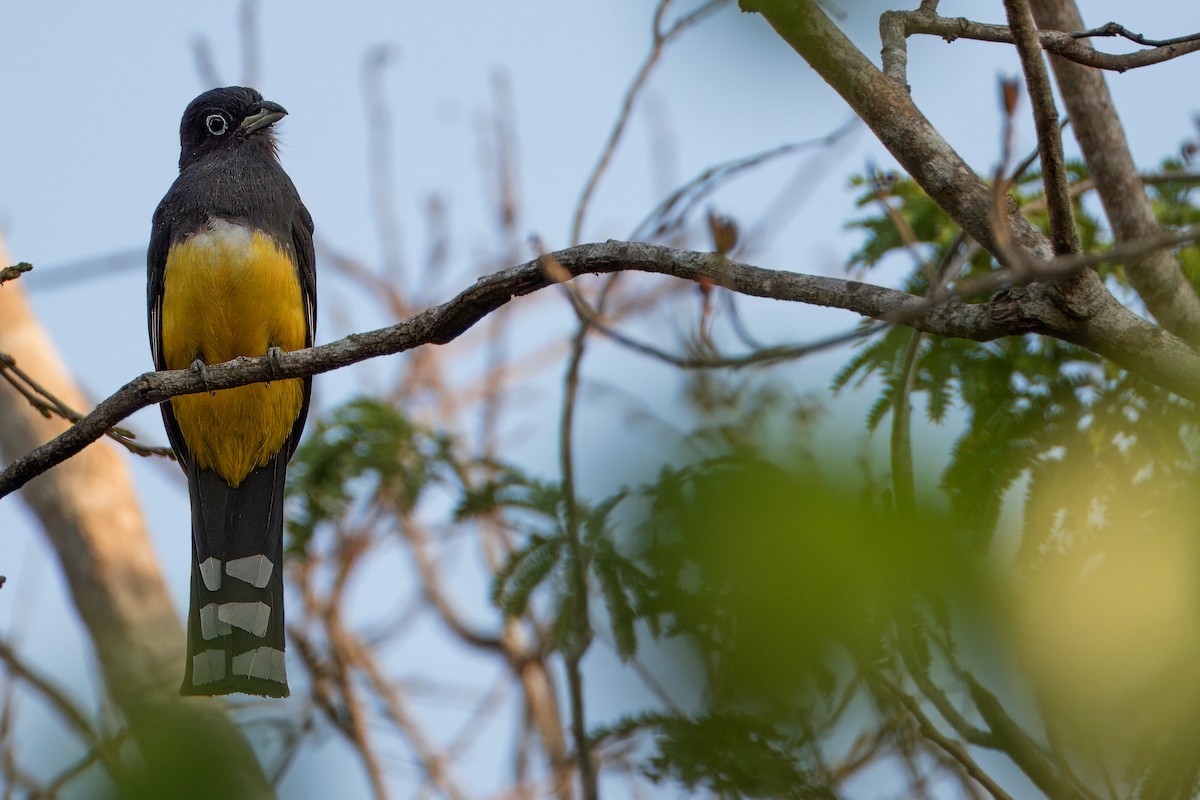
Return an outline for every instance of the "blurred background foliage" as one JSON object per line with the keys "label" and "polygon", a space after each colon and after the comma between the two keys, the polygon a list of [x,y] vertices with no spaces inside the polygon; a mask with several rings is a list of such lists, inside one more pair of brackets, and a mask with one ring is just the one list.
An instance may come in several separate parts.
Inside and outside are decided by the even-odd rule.
{"label": "blurred background foliage", "polygon": [[[351,515],[374,523],[437,508],[447,536],[458,526],[491,520],[512,537],[490,587],[495,613],[544,627],[549,650],[579,656],[595,634],[607,637],[625,662],[653,662],[662,682],[693,695],[591,729],[591,741],[600,749],[635,739],[642,774],[727,796],[833,797],[847,776],[890,760],[915,776],[924,756],[914,742],[938,720],[970,744],[1003,751],[1047,794],[1086,797],[1104,783],[1136,792],[1190,791],[1197,772],[1191,733],[1200,721],[1200,695],[1190,678],[1200,666],[1200,587],[1196,531],[1197,427],[1192,406],[1067,344],[1033,335],[985,343],[923,337],[911,354],[912,331],[895,326],[856,348],[834,382],[832,392],[873,379],[881,392],[864,423],[871,432],[915,400],[932,424],[959,431],[935,490],[921,493],[911,511],[899,508],[893,487],[813,444],[821,404],[757,374],[697,372],[685,391],[693,428],[653,481],[597,498],[566,498],[560,480],[541,478],[496,458],[469,458],[464,443],[417,425],[384,400],[356,398],[324,416],[298,452],[291,474],[290,554],[302,563],[332,524]],[[947,216],[907,178],[871,174],[855,179],[864,215],[849,224],[867,235],[846,268],[861,274],[908,259],[903,287],[918,294],[930,291],[936,267],[963,253],[959,286],[996,268],[984,252],[971,250]],[[1169,160],[1152,189],[1161,220],[1174,226],[1198,222],[1192,182]],[[1108,237],[1087,200],[1086,171],[1073,163],[1078,224],[1085,249],[1104,247]],[[1039,222],[1040,177],[1031,171],[1016,183],[1013,194]],[[1118,296],[1130,297],[1121,268],[1104,268],[1105,281]],[[962,771],[968,763],[948,743],[941,760]],[[1197,281],[1197,255],[1185,249],[1177,254]],[[660,655],[667,639],[685,646]],[[845,451],[862,447],[847,433]]]}

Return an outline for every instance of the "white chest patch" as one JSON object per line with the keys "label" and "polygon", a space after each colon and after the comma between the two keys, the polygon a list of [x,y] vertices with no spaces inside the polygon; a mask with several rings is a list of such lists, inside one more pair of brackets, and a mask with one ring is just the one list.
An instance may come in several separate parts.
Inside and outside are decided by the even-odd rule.
{"label": "white chest patch", "polygon": [[237,252],[249,251],[254,233],[252,228],[218,218],[209,220],[205,229],[189,237],[191,245],[204,249],[216,249]]}

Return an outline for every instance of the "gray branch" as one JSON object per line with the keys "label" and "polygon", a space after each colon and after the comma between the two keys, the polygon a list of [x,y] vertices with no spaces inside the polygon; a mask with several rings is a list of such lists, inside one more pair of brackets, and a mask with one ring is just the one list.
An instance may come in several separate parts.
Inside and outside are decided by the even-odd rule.
{"label": "gray branch", "polygon": [[[1051,62],[1066,109],[1072,120],[1071,126],[1117,241],[1124,242],[1155,236],[1160,230],[1152,203],[1143,185],[1128,147],[1124,130],[1102,73],[1061,58],[1052,58]],[[1168,251],[1159,251],[1126,265],[1129,281],[1156,320],[1166,328],[1194,343],[1200,343],[1200,300],[1174,257]],[[1030,4],[1039,26],[1068,29],[1083,25],[1074,0],[1035,0]]]}
{"label": "gray branch", "polygon": [[[573,247],[550,255],[571,276],[629,270],[656,273],[689,280],[705,277],[717,285],[745,295],[846,309],[884,322],[896,322],[933,335],[985,341],[1013,334],[1042,333],[1078,344],[1114,361],[1120,366],[1189,399],[1200,401],[1200,352],[1117,304],[1090,270],[1076,275],[1070,294],[1061,293],[1055,283],[1035,283],[1002,291],[986,303],[966,303],[955,300],[938,304],[908,293],[857,281],[774,270],[730,261],[716,254],[680,250],[653,244],[610,241]],[[0,474],[0,498],[75,454],[134,411],[174,396],[323,373],[374,357],[400,353],[425,344],[447,344],[515,297],[524,296],[554,283],[538,259],[482,278],[451,300],[390,327],[352,335],[326,345],[282,354],[275,372],[268,357],[237,359],[207,368],[206,381],[189,369],[146,373],[129,382],[70,429],[10,464]]]}
{"label": "gray branch", "polygon": [[[1016,39],[1008,26],[976,22],[965,18],[943,17],[923,6],[918,11],[887,11],[880,18],[880,28],[884,46],[883,53],[884,72],[903,83],[907,57],[905,39],[913,35],[936,35],[950,42],[960,38],[987,42],[1015,44]],[[1160,63],[1200,50],[1200,33],[1170,40],[1149,49],[1123,54],[1114,54],[1098,51],[1082,40],[1087,36],[1115,35],[1125,29],[1113,22],[1103,27],[1089,31],[1066,32],[1067,28],[1042,30],[1036,34],[1041,46],[1046,51],[1086,67],[1119,72]],[[1154,42],[1143,37],[1139,43],[1148,44]]]}

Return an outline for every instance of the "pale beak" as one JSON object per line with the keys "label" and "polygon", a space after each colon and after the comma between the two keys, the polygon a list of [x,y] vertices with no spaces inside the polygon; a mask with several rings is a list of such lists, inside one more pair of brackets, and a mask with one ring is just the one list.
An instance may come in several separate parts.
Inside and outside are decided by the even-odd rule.
{"label": "pale beak", "polygon": [[287,111],[279,104],[268,101],[264,101],[257,106],[257,112],[244,118],[239,128],[240,131],[247,134],[273,124],[287,115]]}

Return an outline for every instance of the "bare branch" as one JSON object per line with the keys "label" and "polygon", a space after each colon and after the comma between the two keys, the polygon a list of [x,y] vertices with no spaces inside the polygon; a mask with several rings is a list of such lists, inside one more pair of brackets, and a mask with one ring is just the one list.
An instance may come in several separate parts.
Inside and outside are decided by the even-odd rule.
{"label": "bare branch", "polygon": [[[1152,49],[1123,54],[1111,54],[1098,51],[1081,40],[1091,36],[1116,35],[1125,29],[1114,22],[1090,32],[1068,27],[1040,30],[1036,35],[1042,49],[1086,67],[1120,72],[1164,62],[1200,50],[1200,34],[1159,41],[1137,38],[1133,35],[1120,34],[1144,45],[1156,44]],[[880,28],[884,44],[883,55],[884,70],[890,77],[904,83],[907,57],[905,38],[919,34],[939,36],[950,42],[960,38],[995,43],[1016,44],[1012,29],[1005,26],[977,22],[964,18],[941,17],[923,7],[913,12],[889,11],[881,15]]]}
{"label": "bare branch", "polygon": [[1012,800],[1011,796],[990,777],[970,755],[962,743],[949,738],[942,733],[923,712],[918,704],[904,691],[878,674],[874,674],[872,679],[882,684],[894,698],[916,722],[922,735],[962,766],[967,775],[988,791],[995,800]]}
{"label": "bare branch", "polygon": [[[1200,401],[1200,352],[1124,308],[1106,292],[1092,272],[1079,270],[1096,263],[1142,256],[1151,250],[1197,239],[1200,232],[1191,230],[1117,248],[1107,254],[1069,257],[1040,264],[1032,274],[1048,278],[1074,274],[1093,277],[1091,285],[1065,305],[1052,284],[1036,283],[1006,291],[987,303],[969,304],[943,298],[924,299],[898,290],[848,280],[767,269],[728,260],[716,254],[679,250],[651,244],[613,241],[579,246],[551,254],[572,275],[636,270],[696,280],[702,277],[742,294],[846,309],[878,320],[895,321],[932,334],[983,341],[1031,332],[1049,334],[1094,351],[1128,370],[1186,398]],[[136,410],[178,395],[324,373],[370,358],[404,352],[424,344],[447,344],[515,297],[530,294],[551,284],[538,259],[485,277],[453,299],[388,328],[352,335],[327,345],[281,354],[276,372],[269,358],[240,358],[206,368],[207,383],[189,369],[147,373],[133,379],[67,431],[11,463],[0,474],[0,498],[79,451]],[[970,285],[971,290],[995,290],[1010,282],[1014,275],[1002,271]]]}
{"label": "bare branch", "polygon": [[1150,39],[1140,34],[1134,33],[1116,22],[1109,22],[1102,26],[1089,30],[1071,34],[1074,38],[1111,37],[1122,37],[1139,44],[1154,47],[1167,47],[1173,45],[1193,42],[1200,39],[1200,33],[1182,36],[1169,39],[1159,40]]}
{"label": "bare branch", "polygon": [[664,31],[662,27],[663,18],[671,0],[660,0],[654,15],[652,45],[651,50],[626,91],[618,117],[602,151],[600,158],[590,174],[576,207],[571,230],[571,244],[581,244],[583,221],[592,196],[614,153],[631,115],[633,106],[669,41],[726,3],[728,0],[709,0],[698,8],[684,15]]}
{"label": "bare branch", "polygon": [[[79,421],[84,417],[43,386],[17,365],[15,359],[9,354],[0,352],[0,377],[6,381],[44,417],[48,418],[55,416],[74,423]],[[175,455],[171,448],[164,446],[146,446],[136,441],[137,435],[129,429],[115,427],[106,432],[107,436],[117,442],[136,455],[145,457],[158,456],[175,460]]]}
{"label": "bare branch", "polygon": [[[1141,181],[1128,147],[1124,131],[1103,74],[1061,58],[1052,58],[1051,63],[1076,137],[1117,242],[1150,238],[1159,234],[1160,230],[1152,204]],[[1172,254],[1160,251],[1127,266],[1128,280],[1145,303],[1148,311],[1167,329],[1193,343],[1200,343],[1200,300]],[[1041,28],[1079,29],[1083,27],[1074,0],[1032,0],[1031,8]]]}
{"label": "bare branch", "polygon": [[1005,8],[1015,37],[1034,113],[1050,227],[1050,233],[1054,251],[1058,256],[1079,252],[1079,241],[1075,229],[1061,138],[1061,132],[1048,73],[1040,49],[1028,0],[1005,0]]}
{"label": "bare branch", "polygon": [[[775,29],[844,99],[927,194],[944,209],[961,228],[993,254],[999,253],[993,228],[991,190],[984,180],[961,158],[917,108],[904,85],[884,74],[845,36],[811,0],[742,0],[743,9],[759,11]],[[1005,208],[1015,245],[1034,261],[1044,261],[1052,255],[1049,241],[1016,211],[1014,203]]]}

